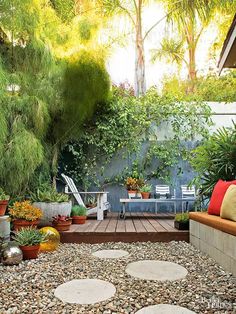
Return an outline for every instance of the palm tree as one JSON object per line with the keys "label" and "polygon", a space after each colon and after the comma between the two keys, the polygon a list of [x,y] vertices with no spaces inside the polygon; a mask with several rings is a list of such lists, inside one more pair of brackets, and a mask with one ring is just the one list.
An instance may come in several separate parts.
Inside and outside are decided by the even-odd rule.
{"label": "palm tree", "polygon": [[[182,59],[186,64],[188,69],[188,76],[192,83],[193,83],[196,78],[197,74],[196,65],[196,50],[199,39],[205,27],[208,25],[217,9],[227,11],[231,10],[235,8],[236,2],[235,0],[230,1],[222,0],[210,0],[212,1],[204,0],[183,0],[174,2],[173,0],[162,0],[168,13],[168,20],[172,25],[177,30],[187,46],[188,54],[188,60]],[[168,49],[169,54],[172,54],[172,61],[175,57],[176,51],[172,51]],[[168,48],[167,47],[166,42],[164,42],[164,48]],[[164,49],[162,55],[168,51]]]}

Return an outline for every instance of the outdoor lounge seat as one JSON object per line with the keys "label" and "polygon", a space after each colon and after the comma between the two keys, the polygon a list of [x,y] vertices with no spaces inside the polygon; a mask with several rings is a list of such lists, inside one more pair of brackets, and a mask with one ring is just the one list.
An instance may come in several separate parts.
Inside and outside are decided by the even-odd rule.
{"label": "outdoor lounge seat", "polygon": [[236,276],[236,222],[230,220],[224,219],[219,216],[214,215],[210,215],[205,212],[189,212],[190,224],[190,242],[201,251],[209,255],[219,264],[225,269],[231,272]]}
{"label": "outdoor lounge seat", "polygon": [[69,194],[72,194],[79,205],[86,207],[82,198],[80,194],[93,194],[96,196],[97,200],[97,206],[89,209],[87,210],[87,214],[89,215],[93,214],[97,214],[97,220],[103,220],[104,216],[104,211],[110,210],[110,204],[107,200],[107,196],[108,192],[98,191],[100,192],[84,192],[78,191],[78,190],[72,178],[69,177],[64,174],[62,174],[62,176],[66,183],[65,191]]}

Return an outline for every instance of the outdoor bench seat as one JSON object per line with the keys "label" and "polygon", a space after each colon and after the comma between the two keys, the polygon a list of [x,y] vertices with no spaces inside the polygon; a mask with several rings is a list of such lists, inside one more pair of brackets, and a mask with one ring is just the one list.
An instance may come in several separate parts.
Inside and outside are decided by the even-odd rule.
{"label": "outdoor bench seat", "polygon": [[236,222],[230,220],[224,219],[218,216],[212,215],[210,215],[205,212],[191,212],[189,213],[190,219],[203,224],[219,230],[226,233],[236,236]]}
{"label": "outdoor bench seat", "polygon": [[221,218],[218,216],[210,215],[204,212],[189,212],[190,222],[190,243],[197,247],[201,251],[207,254],[211,257],[226,270],[232,273],[236,276],[236,222]]}

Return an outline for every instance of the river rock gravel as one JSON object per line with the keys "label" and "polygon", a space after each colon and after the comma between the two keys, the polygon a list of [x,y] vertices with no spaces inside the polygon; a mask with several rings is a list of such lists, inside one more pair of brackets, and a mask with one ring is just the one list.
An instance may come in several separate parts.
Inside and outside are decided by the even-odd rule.
{"label": "river rock gravel", "polygon": [[[0,263],[0,314],[22,314],[26,313],[41,314],[90,314],[94,313],[101,314],[133,314],[144,307],[163,303],[181,306],[198,313],[236,313],[236,278],[221,268],[216,262],[186,242],[174,242],[167,243],[114,243],[92,244],[62,244],[56,252],[41,254],[37,260],[23,261],[19,266],[4,266]],[[64,304],[54,296],[54,291],[59,285],[74,279],[86,279],[84,278],[105,280],[112,283],[116,288],[115,296],[103,302],[90,305]],[[188,272],[186,278],[180,280],[163,282],[143,280],[132,277],[124,271],[130,262],[149,259],[154,260],[174,262],[186,268]],[[119,259],[102,259],[91,255],[96,251],[105,249],[116,249],[129,251],[129,255]]]}

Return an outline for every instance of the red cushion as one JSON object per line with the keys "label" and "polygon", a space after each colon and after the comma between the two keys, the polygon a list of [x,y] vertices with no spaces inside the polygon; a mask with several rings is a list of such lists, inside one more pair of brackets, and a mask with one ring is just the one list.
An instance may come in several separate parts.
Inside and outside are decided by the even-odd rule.
{"label": "red cushion", "polygon": [[236,186],[236,180],[231,181],[227,181],[219,180],[216,184],[213,190],[213,191],[208,209],[208,214],[220,216],[220,211],[224,196],[227,190],[230,185],[235,184]]}

